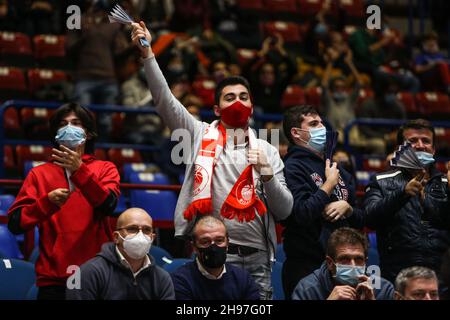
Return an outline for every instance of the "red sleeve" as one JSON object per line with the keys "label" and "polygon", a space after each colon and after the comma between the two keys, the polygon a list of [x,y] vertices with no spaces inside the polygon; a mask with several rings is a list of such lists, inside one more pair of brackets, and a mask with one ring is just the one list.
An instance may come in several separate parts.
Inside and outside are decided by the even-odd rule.
{"label": "red sleeve", "polygon": [[79,188],[83,195],[91,205],[95,208],[99,206],[103,203],[110,193],[110,191],[114,192],[116,196],[120,195],[119,185],[120,183],[120,176],[116,167],[112,162],[102,162],[102,166],[97,167],[97,170],[101,171],[98,177],[88,167],[85,163],[82,163],[79,169],[72,174],[71,179],[75,186]]}
{"label": "red sleeve", "polygon": [[30,229],[39,223],[49,218],[61,208],[51,202],[48,197],[48,193],[41,195],[38,194],[38,181],[33,171],[32,170],[26,178],[17,196],[15,201],[8,211],[8,215],[12,215],[17,209],[21,209],[20,227],[24,230],[28,230]]}

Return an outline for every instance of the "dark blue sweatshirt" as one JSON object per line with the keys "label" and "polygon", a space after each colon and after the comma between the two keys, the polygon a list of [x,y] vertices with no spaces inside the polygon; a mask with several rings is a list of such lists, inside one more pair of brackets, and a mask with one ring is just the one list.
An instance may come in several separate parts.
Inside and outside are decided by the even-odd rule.
{"label": "dark blue sweatshirt", "polygon": [[[292,296],[292,300],[326,300],[336,285],[327,267],[326,263],[323,263],[320,268],[316,270],[311,274],[301,280],[296,287]],[[374,288],[375,300],[393,300],[394,296],[394,288],[392,283],[380,277],[379,280],[380,288]]]}
{"label": "dark blue sweatshirt", "polygon": [[[286,220],[282,222],[285,227],[284,234],[284,248],[287,259],[307,260],[309,265],[313,264],[317,269],[324,260],[326,243],[331,232],[336,229],[345,226],[363,228],[363,216],[362,211],[355,208],[355,187],[351,175],[342,168],[338,166],[341,178],[332,195],[328,196],[320,187],[326,180],[325,171],[325,160],[306,148],[299,146],[291,146],[285,158],[285,176],[288,187],[291,191],[294,199],[294,203],[291,215]],[[340,220],[334,223],[327,222],[322,215],[326,205],[337,200],[346,200],[354,209],[353,213],[349,218]]]}
{"label": "dark blue sweatshirt", "polygon": [[171,274],[175,290],[176,300],[259,300],[259,289],[251,276],[246,270],[226,263],[226,271],[220,279],[216,280],[207,279],[198,269],[196,261],[192,261],[178,268],[175,272]]}
{"label": "dark blue sweatshirt", "polygon": [[122,265],[116,252],[116,245],[113,243],[105,243],[102,247],[101,252],[95,257],[84,264],[80,268],[81,289],[66,289],[66,300],[174,300],[175,296],[172,282],[169,274],[164,270],[155,264],[154,260],[150,255],[151,265],[142,271],[135,278],[131,270]]}

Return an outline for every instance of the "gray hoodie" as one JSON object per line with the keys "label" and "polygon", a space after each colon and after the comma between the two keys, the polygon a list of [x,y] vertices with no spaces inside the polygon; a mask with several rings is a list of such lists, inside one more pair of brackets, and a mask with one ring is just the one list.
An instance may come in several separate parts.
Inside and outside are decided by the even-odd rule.
{"label": "gray hoodie", "polygon": [[122,264],[116,251],[116,245],[111,242],[104,244],[100,253],[80,267],[80,271],[81,289],[66,289],[66,300],[174,300],[175,296],[173,284],[170,275],[164,270],[155,264],[154,259],[150,256],[151,265],[139,272],[135,278],[131,270]]}
{"label": "gray hoodie", "polygon": [[[250,223],[240,223],[235,220],[225,220],[231,243],[249,246],[264,250],[269,249],[271,259],[273,259],[276,246],[275,222],[283,220],[290,215],[293,203],[292,195],[286,185],[283,172],[284,166],[277,149],[266,141],[261,139],[257,139],[258,148],[262,149],[274,171],[274,177],[267,182],[262,182],[257,176],[257,195],[264,200],[269,213],[262,216],[256,215],[256,219]],[[185,129],[191,134],[191,152],[187,159],[184,183],[180,192],[175,212],[175,236],[181,237],[189,235],[195,221],[187,221],[182,214],[192,201],[192,195],[194,179],[194,160],[199,151],[204,132],[209,123],[196,120],[173,95],[154,57],[144,58],[144,67],[148,85],[158,112],[170,130]],[[232,183],[222,188],[217,184],[224,186],[224,182],[232,173],[236,174],[243,171],[235,166],[224,166],[220,169],[216,169],[217,174],[213,178],[216,188],[213,188],[214,215],[219,216],[220,207],[232,187]],[[222,181],[217,182],[217,178]]]}

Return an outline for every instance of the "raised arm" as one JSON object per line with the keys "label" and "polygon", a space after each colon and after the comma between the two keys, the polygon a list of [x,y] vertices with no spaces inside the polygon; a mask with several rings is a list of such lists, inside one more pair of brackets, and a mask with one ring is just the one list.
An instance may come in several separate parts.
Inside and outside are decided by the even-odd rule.
{"label": "raised arm", "polygon": [[139,40],[141,38],[146,38],[150,44],[152,39],[152,38],[148,30],[143,22],[138,23],[133,23],[132,38],[133,43],[140,49],[144,63],[144,67],[148,86],[151,93],[158,113],[170,129],[173,130],[180,128],[188,129],[192,134],[197,126],[201,126],[201,122],[195,119],[178,100],[174,97],[156,61],[155,56],[150,45],[149,47],[141,47]]}

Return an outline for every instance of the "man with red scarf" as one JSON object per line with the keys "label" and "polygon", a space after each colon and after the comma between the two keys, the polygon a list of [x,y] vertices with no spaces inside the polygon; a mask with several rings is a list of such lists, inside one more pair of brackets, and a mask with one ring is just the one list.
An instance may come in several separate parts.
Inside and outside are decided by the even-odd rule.
{"label": "man with red scarf", "polygon": [[182,129],[189,134],[191,151],[188,156],[192,161],[186,161],[185,181],[179,196],[175,214],[175,236],[185,238],[190,235],[196,219],[202,215],[209,214],[222,218],[229,232],[230,243],[226,262],[245,267],[254,278],[260,288],[261,299],[268,299],[272,298],[271,275],[271,265],[274,258],[276,243],[275,222],[286,218],[291,212],[293,198],[286,185],[283,173],[283,165],[277,149],[264,140],[258,139],[249,127],[249,121],[253,108],[248,83],[243,77],[231,77],[225,79],[216,87],[214,112],[220,119],[210,124],[196,120],[172,94],[156,61],[151,47],[142,47],[139,43],[139,38],[146,38],[150,44],[152,39],[144,23],[133,23],[132,39],[141,51],[148,83],[157,111],[171,130]]}

